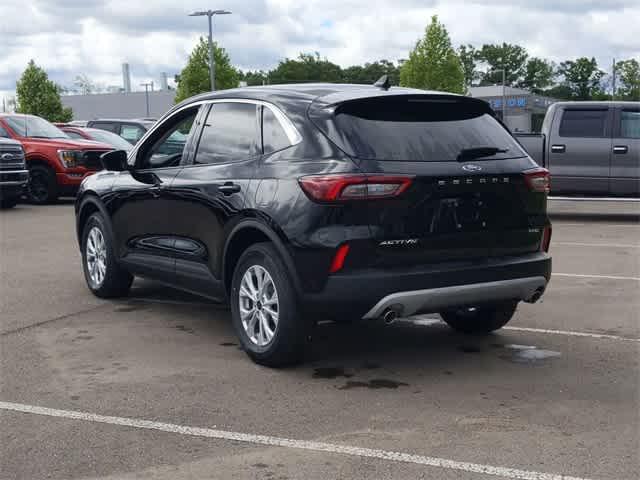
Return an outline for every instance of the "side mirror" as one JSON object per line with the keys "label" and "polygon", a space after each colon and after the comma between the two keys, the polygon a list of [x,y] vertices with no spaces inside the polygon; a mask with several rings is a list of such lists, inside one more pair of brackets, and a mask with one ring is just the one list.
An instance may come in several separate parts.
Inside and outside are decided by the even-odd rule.
{"label": "side mirror", "polygon": [[104,169],[111,171],[124,171],[129,169],[127,161],[127,152],[123,150],[114,150],[105,153],[101,155],[100,159]]}

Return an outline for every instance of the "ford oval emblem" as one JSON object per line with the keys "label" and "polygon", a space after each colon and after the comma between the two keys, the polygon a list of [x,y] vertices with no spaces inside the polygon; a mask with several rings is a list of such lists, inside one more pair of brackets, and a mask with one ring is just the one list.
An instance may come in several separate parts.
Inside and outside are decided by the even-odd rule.
{"label": "ford oval emblem", "polygon": [[483,168],[479,166],[474,164],[469,164],[462,166],[462,169],[469,172],[475,172],[483,170],[481,169]]}

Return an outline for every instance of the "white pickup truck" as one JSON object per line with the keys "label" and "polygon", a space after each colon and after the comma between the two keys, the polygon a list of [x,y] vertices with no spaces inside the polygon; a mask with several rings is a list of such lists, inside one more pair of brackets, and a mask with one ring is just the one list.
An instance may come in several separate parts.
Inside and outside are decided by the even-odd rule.
{"label": "white pickup truck", "polygon": [[559,102],[551,105],[546,114],[540,134],[514,133],[516,137],[532,158],[540,165],[551,171],[551,194],[560,195],[640,197],[640,102],[606,101],[591,102]]}

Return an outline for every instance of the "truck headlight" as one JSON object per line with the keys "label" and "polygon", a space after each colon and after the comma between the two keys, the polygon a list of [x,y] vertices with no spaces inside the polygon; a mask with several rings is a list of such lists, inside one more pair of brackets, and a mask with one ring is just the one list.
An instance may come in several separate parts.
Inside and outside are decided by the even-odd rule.
{"label": "truck headlight", "polygon": [[61,162],[65,168],[72,168],[77,167],[80,163],[83,153],[83,152],[75,150],[58,150],[58,155]]}

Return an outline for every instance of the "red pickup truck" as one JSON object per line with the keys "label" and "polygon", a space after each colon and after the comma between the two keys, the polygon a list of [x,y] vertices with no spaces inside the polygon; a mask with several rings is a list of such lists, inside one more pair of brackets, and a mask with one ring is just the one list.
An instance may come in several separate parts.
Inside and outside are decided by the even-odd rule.
{"label": "red pickup truck", "polygon": [[25,152],[27,169],[30,177],[27,192],[30,202],[38,204],[53,203],[59,196],[74,195],[83,179],[101,168],[100,156],[113,148],[103,143],[71,139],[66,134],[49,122],[37,116],[18,114],[0,114],[0,137],[12,138],[20,142]]}

